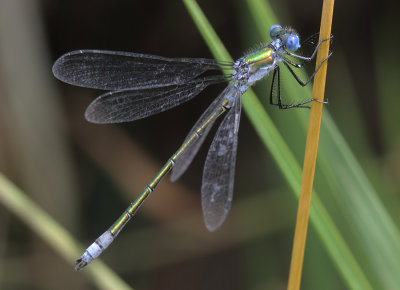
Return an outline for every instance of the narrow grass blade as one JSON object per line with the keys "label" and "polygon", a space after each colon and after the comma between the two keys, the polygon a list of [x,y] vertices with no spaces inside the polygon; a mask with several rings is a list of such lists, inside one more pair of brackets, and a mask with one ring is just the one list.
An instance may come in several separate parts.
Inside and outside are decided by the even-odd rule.
{"label": "narrow grass blade", "polygon": [[[243,97],[243,106],[248,117],[255,128],[261,139],[270,152],[296,195],[298,194],[300,188],[301,170],[299,165],[278,131],[266,113],[261,104],[250,89]],[[326,210],[316,195],[314,195],[310,212],[311,219],[316,227],[319,234],[332,258],[337,266],[339,271],[351,289],[372,289],[365,275],[340,235],[334,224],[330,218]],[[214,31],[208,31],[212,29],[196,2],[192,0],[184,0],[185,5],[206,42],[210,46],[215,58],[220,59],[230,60],[231,58],[224,49],[219,50],[220,43]],[[260,9],[261,13],[264,12],[265,6],[261,5],[253,10]],[[259,25],[259,27],[269,27],[267,26]],[[264,15],[258,18],[263,19]]]}
{"label": "narrow grass blade", "polygon": [[[334,199],[338,206],[334,208],[329,204],[325,204],[330,210],[332,219],[340,225],[341,236],[345,234],[346,242],[349,246],[353,255],[357,257],[358,265],[362,265],[363,278],[349,274],[345,264],[337,262],[338,257],[345,258],[342,251],[333,251],[337,242],[333,240],[324,241],[325,246],[339,270],[343,275],[348,283],[363,279],[367,276],[374,289],[396,289],[400,283],[400,260],[395,258],[400,256],[400,238],[399,231],[392,219],[380,200],[379,196],[359,164],[346,141],[341,134],[328,111],[325,111],[322,122],[319,155],[317,164],[328,190],[324,191],[319,191],[320,197],[324,200]],[[271,9],[265,0],[247,0],[250,10],[256,22],[261,38],[265,35],[266,27],[276,23],[276,17],[271,15]],[[298,84],[287,79],[283,80],[286,85],[287,94],[299,94]],[[299,122],[305,126],[306,120],[303,114],[296,112]],[[321,220],[311,219],[320,236],[323,237],[323,233],[316,224]],[[311,96],[311,91],[307,87],[306,94]],[[333,101],[334,96],[328,96]],[[272,18],[273,22],[268,17]]]}
{"label": "narrow grass blade", "polygon": [[[39,236],[46,242],[64,259],[73,266],[73,262],[77,256],[81,254],[83,250],[66,230],[45,212],[41,209],[15,185],[0,173],[0,201],[7,208],[17,216],[25,223]],[[128,285],[104,264],[97,260],[86,272],[97,286],[100,289],[133,289]]]}

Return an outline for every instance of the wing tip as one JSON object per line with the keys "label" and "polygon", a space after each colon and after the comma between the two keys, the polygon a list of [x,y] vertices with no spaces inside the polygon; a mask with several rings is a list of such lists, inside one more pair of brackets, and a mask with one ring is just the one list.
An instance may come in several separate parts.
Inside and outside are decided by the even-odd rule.
{"label": "wing tip", "polygon": [[213,215],[207,215],[204,211],[204,222],[206,227],[208,231],[213,232],[214,232],[220,228],[224,222],[226,218],[227,215],[225,214],[216,216],[215,214]]}
{"label": "wing tip", "polygon": [[98,117],[97,112],[98,109],[96,109],[96,100],[94,100],[87,108],[84,114],[86,120],[91,123],[98,124],[106,124],[109,122],[107,122],[101,118]]}
{"label": "wing tip", "polygon": [[52,72],[55,77],[59,80],[63,81],[60,72],[59,74],[60,70],[61,65],[62,67],[63,61],[63,57],[65,56],[62,56],[58,58],[54,63],[52,67]]}
{"label": "wing tip", "polygon": [[69,83],[67,78],[64,76],[65,70],[65,64],[67,64],[69,60],[67,59],[70,57],[77,54],[81,54],[85,51],[81,50],[75,50],[73,51],[72,51],[65,53],[58,58],[54,63],[52,67],[52,72],[55,77],[61,81],[68,83]]}

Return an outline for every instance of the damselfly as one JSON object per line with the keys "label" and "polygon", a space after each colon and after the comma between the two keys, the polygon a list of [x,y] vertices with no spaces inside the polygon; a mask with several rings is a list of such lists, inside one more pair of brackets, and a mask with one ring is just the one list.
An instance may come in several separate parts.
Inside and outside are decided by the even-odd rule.
{"label": "damselfly", "polygon": [[[75,263],[75,269],[79,270],[96,258],[108,247],[165,175],[172,170],[171,180],[175,181],[186,171],[217,118],[225,114],[210,147],[204,167],[202,187],[202,208],[207,229],[214,231],[223,223],[230,209],[232,200],[239,125],[241,109],[241,97],[247,89],[273,71],[270,99],[270,103],[282,109],[305,106],[315,99],[311,99],[295,104],[283,104],[280,92],[280,63],[285,66],[302,87],[310,82],[325,59],[306,81],[302,82],[293,69],[300,67],[314,58],[320,44],[328,39],[316,43],[315,36],[305,41],[316,45],[310,57],[294,54],[300,46],[298,34],[292,28],[283,28],[279,25],[273,25],[269,31],[272,42],[246,54],[233,63],[224,62],[208,59],[182,58],[169,58],[137,53],[94,50],[79,50],[68,53],[60,57],[53,66],[53,73],[59,80],[73,85],[110,91],[96,98],[86,110],[85,116],[88,121],[95,123],[115,123],[132,121],[165,111],[193,98],[209,85],[229,81],[227,86],[205,111],[194,126],[179,149],[173,154],[155,177],[148,183],[140,194],[106,232],[93,242]],[[208,71],[218,71],[231,68],[232,73],[229,78],[223,75],[203,75]]]}

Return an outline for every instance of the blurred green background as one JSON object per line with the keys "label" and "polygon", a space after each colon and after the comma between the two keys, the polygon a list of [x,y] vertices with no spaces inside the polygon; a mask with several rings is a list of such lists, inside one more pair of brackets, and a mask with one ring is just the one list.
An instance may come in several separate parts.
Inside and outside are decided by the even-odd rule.
{"label": "blurred green background", "polygon": [[[111,224],[142,189],[180,144],[201,113],[222,89],[223,85],[207,89],[194,100],[164,113],[128,124],[112,125],[87,124],[83,116],[86,106],[102,92],[69,86],[56,80],[51,73],[51,65],[60,55],[71,50],[91,48],[139,52],[172,57],[213,57],[181,1],[64,1],[0,0],[0,171],[22,189],[35,202],[70,232],[85,248]],[[329,105],[325,106],[315,183],[318,196],[356,262],[354,281],[367,280],[371,289],[400,289],[399,223],[400,137],[399,58],[395,55],[399,44],[396,13],[400,7],[397,2],[385,0],[378,3],[370,1],[336,1],[333,23],[333,56],[329,61],[326,92]],[[205,144],[186,174],[175,184],[165,179],[113,245],[102,256],[102,260],[129,285],[137,289],[286,289],[297,204],[297,199],[273,158],[258,137],[244,113],[241,121],[233,206],[225,225],[216,233],[208,233],[203,224],[200,207],[200,191],[203,166],[209,142]],[[74,258],[64,259],[6,206],[0,204],[0,289],[97,289],[87,269],[77,273],[73,269]],[[259,34],[260,22],[250,1],[206,1],[198,3],[232,56],[236,58],[266,39],[269,27],[265,24],[265,35]],[[301,289],[359,289],[338,257],[330,252],[331,245],[310,225]],[[302,165],[308,110],[279,110],[268,105],[270,79],[257,84],[255,91],[298,162]],[[281,24],[293,26],[303,38],[319,31],[321,1],[270,1]],[[354,155],[344,149],[348,145]]]}

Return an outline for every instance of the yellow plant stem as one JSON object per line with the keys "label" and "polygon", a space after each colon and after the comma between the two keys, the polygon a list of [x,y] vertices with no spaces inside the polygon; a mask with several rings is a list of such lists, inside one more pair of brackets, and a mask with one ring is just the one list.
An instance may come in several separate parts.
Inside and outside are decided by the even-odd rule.
{"label": "yellow plant stem", "polygon": [[[313,102],[311,107],[303,168],[302,182],[299,200],[292,254],[289,276],[288,286],[288,290],[296,290],[300,288],[302,270],[307,231],[310,206],[313,184],[318,144],[323,104],[318,102]],[[323,4],[320,33],[320,40],[329,38],[331,34],[331,29],[333,12],[334,0],[324,0]],[[325,61],[320,69],[315,76],[312,97],[318,100],[323,101],[325,86],[327,66],[327,61]],[[329,50],[329,41],[324,41],[318,50],[316,62],[317,66],[328,56]]]}

